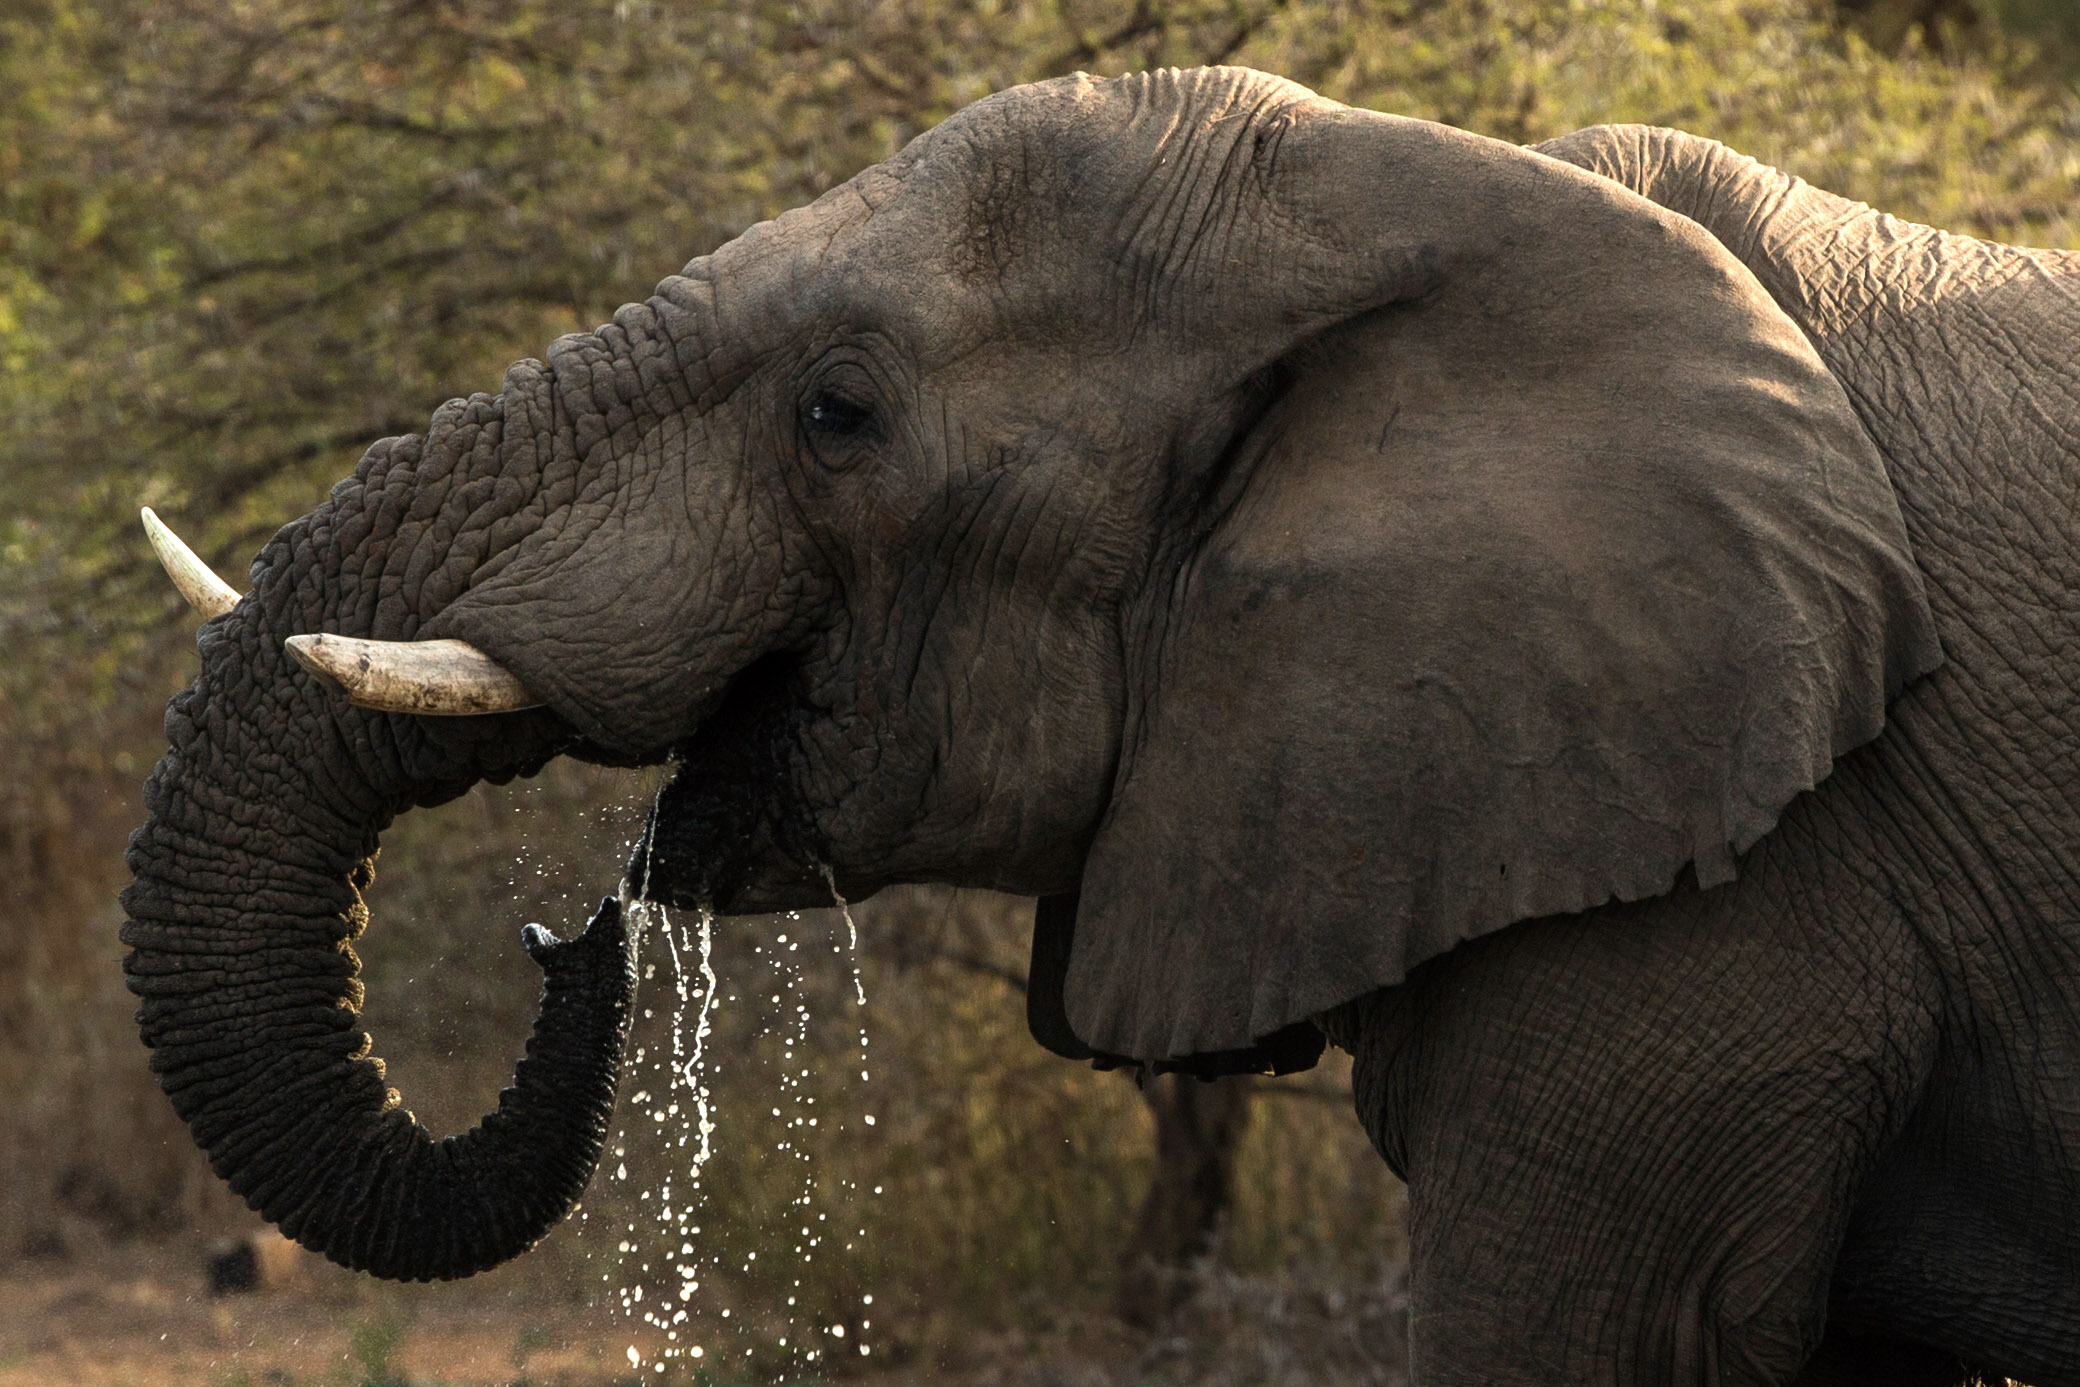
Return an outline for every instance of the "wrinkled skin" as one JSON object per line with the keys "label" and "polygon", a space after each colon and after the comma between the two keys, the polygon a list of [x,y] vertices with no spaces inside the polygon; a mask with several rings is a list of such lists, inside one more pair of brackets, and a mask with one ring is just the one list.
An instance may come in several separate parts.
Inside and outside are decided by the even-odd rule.
{"label": "wrinkled skin", "polygon": [[[628,873],[635,893],[732,911],[814,905],[912,879],[1038,894],[1033,1029],[1062,1053],[1210,1072],[1307,1064],[1326,1035],[1355,1054],[1359,1117],[1411,1191],[1414,1372],[1419,1383],[1957,1383],[1971,1371],[2080,1383],[2080,769],[2076,769],[2080,264],[1898,224],[1680,133],[1609,127],[1529,151],[1340,108],[1261,74],[1219,70],[1019,89],[966,111],[883,166],[692,264],[649,299],[392,441],[261,553],[246,600],[208,626],[132,851],[128,968],[156,1071],[221,1175],[293,1237],[384,1276],[459,1276],[517,1254],[567,1212],[598,1158],[634,984],[633,944],[612,901],[575,941],[530,940],[549,977],[529,1062],[480,1129],[437,1143],[394,1105],[358,1026],[351,949],[375,838],[394,815],[566,755],[677,766]],[[470,720],[365,713],[294,669],[280,641],[307,632],[468,640],[519,677],[545,708]]]}

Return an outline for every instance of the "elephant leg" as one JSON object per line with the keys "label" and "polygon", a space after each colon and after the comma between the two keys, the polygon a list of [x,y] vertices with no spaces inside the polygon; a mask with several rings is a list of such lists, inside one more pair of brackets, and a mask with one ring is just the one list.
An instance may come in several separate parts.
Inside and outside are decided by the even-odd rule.
{"label": "elephant leg", "polygon": [[1882,1335],[1866,1335],[1830,1328],[1820,1347],[1794,1381],[1793,1387],[1978,1387],[1983,1379],[1949,1351]]}
{"label": "elephant leg", "polygon": [[1410,1186],[1412,1380],[1421,1387],[1529,1384],[1789,1384],[1822,1341],[1831,1272],[1859,1186],[1912,1107],[1933,1049],[1940,992],[1916,944],[1879,903],[1845,892],[1826,930],[1784,906],[1815,888],[1815,877],[1772,884],[1771,864],[1750,862],[1739,885],[1531,923],[1460,947],[1391,987],[1322,1018],[1332,1037],[1354,1053],[1358,1111],[1375,1143]]}

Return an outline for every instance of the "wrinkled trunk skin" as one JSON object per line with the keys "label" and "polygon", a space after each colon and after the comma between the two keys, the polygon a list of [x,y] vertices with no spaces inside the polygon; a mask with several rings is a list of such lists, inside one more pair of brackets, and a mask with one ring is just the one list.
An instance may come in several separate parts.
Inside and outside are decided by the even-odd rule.
{"label": "wrinkled trunk skin", "polygon": [[255,588],[239,607],[203,628],[200,677],[168,706],[169,750],[145,788],[150,817],[130,842],[133,883],[124,893],[126,969],[154,1072],[221,1178],[287,1235],[347,1266],[408,1281],[465,1276],[517,1255],[561,1219],[589,1181],[604,1140],[634,997],[634,944],[614,902],[607,901],[584,934],[565,943],[530,928],[526,946],[547,975],[541,1012],[512,1085],[474,1131],[437,1141],[400,1106],[358,1022],[362,990],[351,942],[363,927],[378,833],[401,811],[455,797],[476,782],[529,774],[574,741],[568,725],[548,711],[436,721],[361,712],[292,666],[281,647],[285,635],[322,630],[408,640],[464,586],[482,556],[454,537],[428,499],[478,481],[500,481],[499,402],[480,398],[437,415],[431,436],[380,443],[327,505],[280,532],[255,565]]}

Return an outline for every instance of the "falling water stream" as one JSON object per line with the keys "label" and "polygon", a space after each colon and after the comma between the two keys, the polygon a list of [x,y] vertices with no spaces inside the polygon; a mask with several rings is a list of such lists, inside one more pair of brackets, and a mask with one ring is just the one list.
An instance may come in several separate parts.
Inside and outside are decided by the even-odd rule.
{"label": "falling water stream", "polygon": [[[622,884],[623,906],[652,960],[642,968],[645,981],[657,978],[656,944],[662,943],[674,981],[668,1054],[640,1044],[632,1052],[625,1117],[612,1145],[611,1182],[628,1187],[631,1146],[656,1138],[661,1156],[651,1187],[639,1190],[616,1238],[615,1268],[601,1279],[614,1284],[623,1317],[650,1327],[664,1341],[626,1346],[631,1369],[663,1376],[672,1364],[709,1366],[732,1375],[778,1357],[784,1378],[815,1372],[835,1353],[870,1355],[871,1295],[860,1296],[860,1311],[831,1323],[814,1322],[802,1300],[803,1275],[820,1252],[851,1251],[866,1232],[857,1217],[858,1188],[850,1178],[826,1182],[842,1193],[839,1208],[819,1207],[814,1138],[827,1123],[847,1132],[852,1124],[810,1093],[812,1017],[801,959],[813,929],[796,911],[783,917],[784,931],[752,951],[771,965],[771,984],[742,1000],[768,1009],[757,1034],[776,1039],[782,1055],[769,1114],[781,1124],[772,1155],[795,1165],[800,1179],[786,1210],[793,1262],[785,1278],[785,1303],[756,1318],[779,1327],[764,1335],[728,1308],[702,1313],[702,1283],[740,1273],[747,1279],[779,1249],[761,1244],[728,1269],[700,1242],[706,1198],[702,1174],[713,1154],[717,1123],[711,1083],[715,1071],[710,1046],[717,1006],[741,1000],[722,992],[714,962],[714,916],[703,908],[690,926],[661,905],[641,899],[647,876],[647,859],[636,882]],[[848,905],[825,870],[846,934],[830,951],[849,956],[855,1012],[858,1081],[869,1082],[865,1001],[857,931]],[[851,1238],[839,1232],[846,1214],[855,1214]],[[875,1115],[861,1110],[858,1120],[872,1128]]]}

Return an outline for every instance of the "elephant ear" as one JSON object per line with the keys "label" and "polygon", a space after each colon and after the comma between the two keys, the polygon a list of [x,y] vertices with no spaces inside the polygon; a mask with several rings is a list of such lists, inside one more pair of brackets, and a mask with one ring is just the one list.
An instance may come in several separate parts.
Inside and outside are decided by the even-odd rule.
{"label": "elephant ear", "polygon": [[1687,867],[1703,889],[1732,880],[1737,860],[1842,753],[1879,733],[1888,699],[1942,658],[1885,467],[1836,379],[1750,274],[1700,227],[1602,179],[1514,146],[1318,101],[1290,109],[1256,140],[1249,242],[1233,235],[1208,315],[1273,348],[1279,400],[1228,453],[1227,484],[1147,619],[1113,798],[1091,847],[1072,919],[1058,910],[1049,936],[1067,1031],[1097,1054],[1205,1069],[1275,1067],[1309,1017],[1386,984],[1459,943],[1527,919],[1667,893]]}

